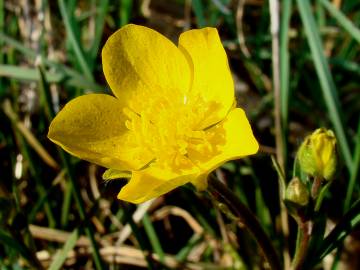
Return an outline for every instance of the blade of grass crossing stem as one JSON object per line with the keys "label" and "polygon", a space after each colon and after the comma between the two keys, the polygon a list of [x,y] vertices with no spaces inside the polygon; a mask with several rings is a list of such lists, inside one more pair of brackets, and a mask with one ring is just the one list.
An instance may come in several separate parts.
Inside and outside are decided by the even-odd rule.
{"label": "blade of grass crossing stem", "polygon": [[[36,69],[30,68],[21,67],[14,65],[4,65],[0,64],[0,76],[3,77],[7,77],[20,80],[28,80],[35,81],[39,80],[39,77]],[[53,72],[51,73],[47,73],[46,76],[47,80],[52,83],[58,83],[65,79],[65,74],[57,72]]]}
{"label": "blade of grass crossing stem", "polygon": [[149,254],[148,252],[149,248],[147,243],[141,234],[141,233],[130,212],[128,207],[126,203],[120,202],[121,206],[124,211],[124,217],[126,221],[130,226],[133,233],[139,244],[141,249],[143,252],[145,258],[148,265],[148,269],[154,270],[155,268],[151,258],[150,259]]}
{"label": "blade of grass crossing stem", "polygon": [[153,249],[157,254],[159,257],[161,263],[164,263],[165,255],[158,237],[152,223],[150,218],[148,214],[146,212],[145,215],[143,217],[142,222],[144,226],[145,231],[148,237]]}
{"label": "blade of grass crossing stem", "polygon": [[338,140],[341,152],[345,161],[346,166],[349,171],[352,171],[353,164],[349,146],[344,129],[340,113],[340,104],[336,89],[335,84],[331,75],[329,67],[324,55],[320,35],[315,22],[310,5],[309,0],[297,0],[297,4],[299,9],[301,18],[305,29],[309,46],[311,51],[317,74],[319,78],[321,87],[326,105]]}
{"label": "blade of grass crossing stem", "polygon": [[105,22],[105,18],[107,14],[109,5],[109,0],[101,0],[99,6],[96,6],[95,21],[95,30],[93,42],[90,51],[91,58],[93,68],[96,61],[98,53],[104,26]]}
{"label": "blade of grass crossing stem", "polygon": [[[89,217],[86,216],[86,212],[85,208],[75,176],[70,162],[69,157],[61,148],[57,148],[63,164],[66,170],[68,175],[75,200],[75,202],[78,208],[78,212],[81,220],[85,222],[85,228],[84,229],[85,233],[89,239],[92,247],[92,253],[96,269],[100,270],[104,269],[97,243],[96,243],[93,230],[90,224],[84,221],[88,220]],[[55,113],[52,105],[51,96],[48,85],[45,78],[41,67],[39,67],[39,73],[41,78],[40,83],[40,91],[44,98],[45,102],[46,110],[49,114],[49,121],[55,116]]]}
{"label": "blade of grass crossing stem", "polygon": [[[85,88],[89,88],[95,91],[103,91],[105,88],[95,83],[92,83],[81,76],[77,75],[72,76],[66,73],[65,69],[63,70],[59,69],[56,71],[50,72],[46,72],[46,78],[49,83],[59,83],[63,82],[67,85],[75,87]],[[38,73],[36,69],[32,68],[23,67],[19,67],[15,65],[6,65],[0,64],[0,77],[7,77],[12,78],[17,80],[21,80],[38,81],[39,79]]]}
{"label": "blade of grass crossing stem", "polygon": [[360,43],[360,30],[339,10],[332,4],[329,1],[325,0],[318,0],[327,10],[333,17],[335,19],[336,19],[340,26],[344,28],[356,41]]}
{"label": "blade of grass crossing stem", "polygon": [[201,0],[193,0],[191,1],[193,10],[196,18],[197,26],[200,28],[205,27],[207,24],[206,19],[204,13],[204,8],[203,4]]}
{"label": "blade of grass crossing stem", "polygon": [[350,180],[347,189],[347,191],[344,206],[344,212],[346,212],[350,206],[352,195],[356,184],[356,180],[358,179],[360,163],[360,118],[359,118],[357,131],[356,140],[355,152],[353,156],[353,167],[350,173]]}
{"label": "blade of grass crossing stem", "polygon": [[[83,88],[89,88],[95,91],[103,91],[104,88],[94,82],[88,80],[80,73],[76,70],[59,63],[50,60],[45,58],[41,59],[45,65],[54,68],[58,72],[54,74],[60,73],[58,74],[64,73],[70,77],[66,82],[72,86]],[[28,48],[16,40],[8,36],[0,31],[0,40],[22,53],[26,56],[34,60],[37,56],[37,53],[29,48]]]}
{"label": "blade of grass crossing stem", "polygon": [[125,25],[130,22],[132,8],[133,2],[132,0],[121,0],[120,4],[119,17],[119,26],[121,27]]}
{"label": "blade of grass crossing stem", "polygon": [[68,253],[74,248],[79,237],[79,234],[78,229],[75,229],[71,234],[65,243],[62,249],[56,254],[54,259],[48,269],[49,270],[57,270],[61,269],[63,265],[66,260]]}
{"label": "blade of grass crossing stem", "polygon": [[83,73],[84,73],[85,77],[93,83],[94,79],[89,67],[88,63],[85,58],[79,42],[75,35],[74,29],[72,28],[69,15],[67,12],[64,0],[58,0],[58,5],[60,10],[61,16],[63,19],[65,26],[67,35],[72,46],[74,50],[75,55]]}

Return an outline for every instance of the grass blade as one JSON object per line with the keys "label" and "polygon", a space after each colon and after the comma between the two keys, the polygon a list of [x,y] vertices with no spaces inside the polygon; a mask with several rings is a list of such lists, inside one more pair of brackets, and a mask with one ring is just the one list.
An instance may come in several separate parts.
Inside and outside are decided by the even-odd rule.
{"label": "grass blade", "polygon": [[[102,91],[105,89],[94,82],[87,79],[80,73],[77,71],[60,63],[55,62],[45,58],[41,59],[47,67],[52,67],[60,73],[62,72],[70,78],[66,82],[71,86],[90,89],[94,91]],[[30,58],[31,60],[35,60],[38,54],[33,50],[23,45],[23,44],[0,31],[0,40],[6,44],[14,48],[25,56]],[[30,76],[35,76],[33,72]],[[1,66],[0,70],[4,69]],[[11,74],[15,74],[12,71]]]}
{"label": "grass blade", "polygon": [[[314,255],[315,260],[321,260],[334,249],[339,246],[339,245],[344,239],[354,228],[360,224],[360,199],[358,199],[351,208],[343,217],[335,227],[324,240],[320,248],[315,257]],[[316,264],[318,261],[312,261],[311,264]]]}
{"label": "grass blade", "polygon": [[55,257],[53,261],[49,267],[48,270],[60,270],[65,261],[67,257],[67,254],[74,248],[79,237],[78,229],[75,229],[71,234],[65,243],[63,247],[60,251]]}
{"label": "grass blade", "polygon": [[196,17],[196,20],[198,28],[201,28],[206,26],[207,24],[206,19],[204,13],[204,8],[203,4],[201,0],[193,0],[191,1],[193,10]]}
{"label": "grass blade", "polygon": [[[21,67],[13,65],[1,65],[0,63],[0,76],[7,77],[14,79],[23,80],[37,81],[40,78],[36,69],[33,68]],[[58,83],[62,81],[65,77],[65,75],[61,73],[57,73],[49,72],[45,75],[47,79],[47,80],[52,83]]]}
{"label": "grass blade", "polygon": [[10,235],[6,233],[2,230],[0,228],[0,243],[1,243],[5,246],[15,250],[25,259],[29,262],[29,264],[33,266],[37,269],[43,269],[41,264],[33,254],[24,244],[19,242]]}
{"label": "grass blade", "polygon": [[94,65],[96,60],[99,52],[99,48],[103,31],[103,30],[105,23],[105,18],[108,11],[109,4],[109,0],[102,0],[101,2],[100,0],[100,4],[97,8],[96,6],[95,26],[95,33],[92,46],[90,50],[91,59],[93,62],[93,67]]}
{"label": "grass blade", "polygon": [[9,100],[5,100],[4,104],[3,105],[3,110],[5,114],[6,114],[13,124],[21,134],[26,141],[35,151],[41,158],[45,163],[55,169],[59,169],[59,165],[57,163],[43,146],[37,139],[35,135],[20,121],[19,121],[17,116],[13,109]]}
{"label": "grass blade", "polygon": [[340,26],[342,26],[359,44],[360,42],[360,31],[346,16],[329,2],[326,0],[319,0],[321,3],[334,18],[335,19],[336,19]]}
{"label": "grass blade", "polygon": [[326,59],[324,55],[320,35],[311,10],[309,0],[297,0],[297,3],[305,30],[315,66],[316,71],[319,78],[322,91],[329,114],[330,119],[333,125],[339,143],[340,149],[346,165],[349,171],[352,171],[352,160],[349,146],[344,129],[340,113],[340,104],[335,85]]}
{"label": "grass blade", "polygon": [[356,180],[358,179],[360,164],[360,120],[359,118],[358,127],[356,138],[356,143],[353,163],[354,165],[351,172],[350,173],[350,180],[348,186],[344,204],[344,212],[345,212],[349,209],[353,192],[356,184]]}
{"label": "grass blade", "polygon": [[120,24],[119,26],[121,27],[125,25],[130,22],[131,13],[133,2],[132,0],[121,0],[120,7],[120,12],[119,10],[120,16]]}
{"label": "grass blade", "polygon": [[149,250],[148,244],[145,240],[138,227],[133,218],[132,214],[131,214],[127,204],[122,202],[121,203],[122,208],[124,211],[124,218],[126,222],[130,225],[132,232],[138,242],[140,247],[143,252],[148,265],[148,269],[155,269],[154,264],[147,251]]}
{"label": "grass blade", "polygon": [[146,212],[142,220],[144,227],[144,228],[152,246],[154,251],[158,254],[160,261],[160,262],[164,263],[164,261],[165,255],[158,237],[156,233],[152,223],[148,214]]}
{"label": "grass blade", "polygon": [[289,41],[289,30],[290,18],[291,14],[292,0],[284,0],[282,3],[282,11],[280,33],[280,80],[281,116],[283,128],[285,130],[287,130],[288,119],[289,99],[289,91],[290,93],[289,84],[289,79],[290,75],[289,74],[290,70],[289,55],[288,45]]}
{"label": "grass blade", "polygon": [[62,17],[65,25],[66,31],[67,34],[70,42],[71,43],[75,53],[78,62],[85,76],[89,81],[93,82],[94,80],[93,76],[89,68],[88,62],[86,60],[84,55],[77,38],[76,37],[74,30],[71,25],[69,15],[67,12],[64,0],[58,0],[58,4],[60,11]]}

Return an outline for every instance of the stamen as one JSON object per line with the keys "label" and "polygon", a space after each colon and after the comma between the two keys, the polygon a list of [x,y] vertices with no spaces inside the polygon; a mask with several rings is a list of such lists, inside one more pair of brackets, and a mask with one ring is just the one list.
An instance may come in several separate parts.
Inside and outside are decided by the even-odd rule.
{"label": "stamen", "polygon": [[[203,130],[197,130],[197,126],[200,121],[205,118],[207,103],[200,97],[192,97],[190,101],[186,95],[179,99],[180,94],[175,91],[169,96],[153,93],[146,96],[146,102],[147,106],[143,107],[143,99],[140,95],[129,104],[129,108],[124,108],[124,113],[129,119],[124,123],[128,129],[134,133],[132,137],[136,139],[135,146],[149,151],[156,158],[156,163],[164,167],[170,167],[174,170],[182,170],[193,166],[193,162],[189,160],[188,153],[190,149],[197,152],[202,155],[210,155],[212,151],[216,151],[217,147],[212,145],[211,135],[207,132]],[[134,112],[135,104],[137,109],[141,108],[141,110]]]}

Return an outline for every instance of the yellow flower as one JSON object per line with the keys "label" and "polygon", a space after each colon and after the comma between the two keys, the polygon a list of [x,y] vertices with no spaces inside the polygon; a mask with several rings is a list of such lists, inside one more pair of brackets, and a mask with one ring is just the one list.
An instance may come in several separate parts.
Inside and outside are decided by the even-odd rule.
{"label": "yellow flower", "polygon": [[118,198],[129,202],[140,203],[163,194],[190,181],[200,190],[207,188],[207,175],[226,161],[240,158],[257,152],[258,144],[243,110],[235,107],[234,86],[226,55],[216,29],[208,28],[187,31],[180,35],[178,47],[159,33],[146,27],[130,24],[115,32],[107,41],[102,51],[103,70],[107,81],[115,96],[100,94],[90,94],[78,97],[71,101],[59,112],[50,125],[48,137],[54,142],[70,153],[80,158],[111,169],[107,175],[131,173],[131,179],[120,191]]}
{"label": "yellow flower", "polygon": [[304,141],[300,147],[298,153],[298,157],[301,169],[305,172],[313,176],[323,177],[326,180],[331,180],[334,176],[336,172],[337,166],[336,139],[335,135],[331,130],[327,130],[323,128],[319,128],[310,135],[306,137]]}

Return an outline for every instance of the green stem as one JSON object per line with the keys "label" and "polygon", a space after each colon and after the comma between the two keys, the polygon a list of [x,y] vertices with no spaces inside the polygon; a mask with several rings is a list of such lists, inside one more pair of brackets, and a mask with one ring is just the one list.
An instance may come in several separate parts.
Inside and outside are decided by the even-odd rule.
{"label": "green stem", "polygon": [[214,177],[209,177],[208,184],[209,184],[208,189],[211,195],[217,200],[223,203],[236,215],[252,234],[255,239],[261,248],[272,270],[280,270],[281,266],[279,258],[269,238],[264,231],[259,222],[252,212],[241,202],[237,196],[222,183]]}

